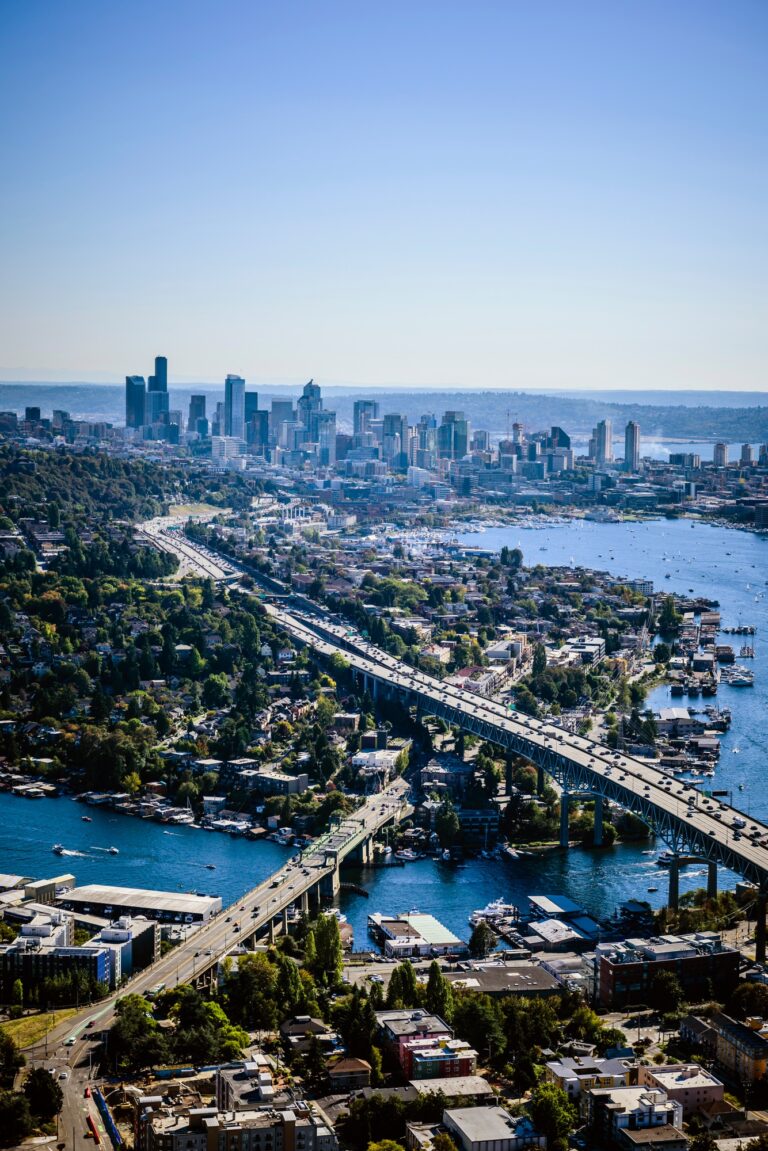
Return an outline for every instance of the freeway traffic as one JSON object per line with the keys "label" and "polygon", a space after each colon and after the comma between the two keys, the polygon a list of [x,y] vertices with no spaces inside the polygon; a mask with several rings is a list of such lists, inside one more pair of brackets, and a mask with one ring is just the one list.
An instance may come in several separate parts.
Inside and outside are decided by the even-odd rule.
{"label": "freeway traffic", "polygon": [[485,727],[484,738],[510,748],[553,773],[562,772],[567,787],[569,773],[592,783],[596,791],[650,820],[675,853],[717,859],[763,887],[768,885],[768,827],[735,808],[699,793],[691,784],[681,782],[638,758],[631,757],[549,723],[513,712],[499,701],[482,697],[441,681],[407,665],[373,645],[347,624],[320,620],[315,614],[267,604],[267,609],[294,638],[329,656],[339,652],[358,673],[421,702],[424,710],[449,711],[458,723],[480,731]]}

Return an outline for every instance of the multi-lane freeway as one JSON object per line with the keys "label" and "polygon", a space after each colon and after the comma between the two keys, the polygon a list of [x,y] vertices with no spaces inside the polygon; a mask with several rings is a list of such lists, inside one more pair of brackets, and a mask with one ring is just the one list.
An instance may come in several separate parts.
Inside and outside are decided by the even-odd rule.
{"label": "multi-lane freeway", "polygon": [[188,938],[157,962],[135,975],[97,1006],[84,1008],[27,1051],[28,1063],[49,1066],[60,1079],[66,1097],[61,1134],[68,1147],[79,1146],[85,1136],[84,1114],[89,1111],[96,1118],[94,1105],[85,1099],[84,1091],[89,1082],[91,1056],[103,1030],[113,1022],[116,1000],[127,994],[142,994],[159,985],[170,987],[200,979],[224,957],[286,915],[291,906],[305,907],[310,893],[337,890],[338,866],[343,860],[369,842],[378,830],[405,817],[412,810],[407,802],[408,784],[400,777],[378,794],[368,797],[353,814],[335,823],[301,855],[290,858],[278,872],[263,881],[203,926],[189,934]]}

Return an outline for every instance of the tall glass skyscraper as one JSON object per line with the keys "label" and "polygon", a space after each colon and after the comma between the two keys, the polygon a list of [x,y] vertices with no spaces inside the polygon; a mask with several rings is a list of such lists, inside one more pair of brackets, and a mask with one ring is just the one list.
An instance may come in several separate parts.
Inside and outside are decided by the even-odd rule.
{"label": "tall glass skyscraper", "polygon": [[145,422],[146,396],[146,384],[143,376],[126,376],[125,388],[126,415],[125,420],[127,427],[136,428],[141,427]]}
{"label": "tall glass skyscraper", "polygon": [[245,439],[245,380],[239,376],[229,374],[225,379],[224,435],[234,438]]}

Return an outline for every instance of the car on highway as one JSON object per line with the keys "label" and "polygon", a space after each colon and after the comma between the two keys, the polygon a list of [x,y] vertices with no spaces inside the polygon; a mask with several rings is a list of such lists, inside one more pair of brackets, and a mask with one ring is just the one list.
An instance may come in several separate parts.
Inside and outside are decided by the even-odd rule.
{"label": "car on highway", "polygon": [[64,1041],[64,1046],[71,1047],[75,1045],[76,1041],[76,1036],[70,1036]]}

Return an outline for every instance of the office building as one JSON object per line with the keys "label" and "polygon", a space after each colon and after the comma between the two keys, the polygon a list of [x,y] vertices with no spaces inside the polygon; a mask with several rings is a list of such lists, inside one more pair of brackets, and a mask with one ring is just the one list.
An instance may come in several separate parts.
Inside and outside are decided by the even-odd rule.
{"label": "office building", "polygon": [[126,376],[125,386],[126,427],[133,428],[138,428],[144,425],[145,421],[146,399],[146,384],[143,376]]}
{"label": "office building", "polygon": [[317,443],[318,437],[318,426],[317,415],[322,409],[321,389],[311,379],[304,387],[297,405],[297,413],[298,419],[306,433],[304,441],[308,440],[313,443]]}
{"label": "office building", "polygon": [[719,442],[714,445],[713,461],[715,468],[724,468],[728,466],[728,444],[723,442]]}
{"label": "office building", "polygon": [[749,443],[745,443],[741,445],[740,460],[740,465],[743,467],[751,467],[754,463],[754,455],[752,445]]}
{"label": "office building", "polygon": [[720,936],[710,931],[648,940],[634,939],[618,943],[599,943],[595,949],[595,1001],[598,1006],[613,1009],[649,1002],[656,974],[669,970],[676,975],[688,1000],[695,1002],[708,998],[714,986],[724,999],[738,983],[740,958],[739,952],[723,944]]}
{"label": "office building", "polygon": [[198,431],[198,421],[206,419],[206,395],[192,395],[190,399],[188,417],[188,427],[189,431]]}
{"label": "office building", "polygon": [[469,423],[461,411],[445,411],[441,425],[437,428],[437,444],[438,454],[441,459],[458,460],[467,455],[469,449],[470,433]]}
{"label": "office building", "polygon": [[634,421],[630,421],[626,424],[625,433],[624,470],[627,472],[635,473],[639,471],[640,459],[640,426]]}
{"label": "office building", "polygon": [[26,994],[47,980],[69,976],[77,972],[96,982],[110,984],[111,953],[106,946],[46,946],[44,938],[18,937],[13,943],[0,945],[0,994],[5,1001],[9,1001],[13,984],[17,979],[21,980]]}
{"label": "office building", "polygon": [[236,439],[245,440],[245,380],[238,376],[229,374],[226,378],[225,384],[224,419],[224,436]]}
{"label": "office building", "polygon": [[258,392],[245,392],[244,399],[244,417],[246,424],[255,415],[259,408],[258,401]]}
{"label": "office building", "polygon": [[379,413],[379,404],[371,400],[355,400],[353,407],[353,432],[355,436],[361,436],[370,431],[370,424],[372,420],[378,419]]}
{"label": "office building", "polygon": [[274,445],[279,443],[281,439],[281,430],[283,425],[293,423],[294,419],[294,410],[292,401],[286,400],[272,400],[269,421],[270,442]]}
{"label": "office building", "polygon": [[597,465],[601,466],[613,461],[613,438],[612,421],[608,419],[599,422],[593,433],[593,457]]}
{"label": "office building", "polygon": [[317,426],[318,462],[320,467],[333,467],[336,462],[336,415],[334,411],[324,410],[316,413]]}
{"label": "office building", "polygon": [[402,466],[407,468],[408,425],[407,416],[401,413],[384,414],[382,428],[382,457],[394,467]]}
{"label": "office building", "polygon": [[167,358],[159,355],[155,360],[155,373],[149,377],[146,398],[146,411],[144,423],[151,425],[166,422],[169,409],[169,399],[167,391]]}

